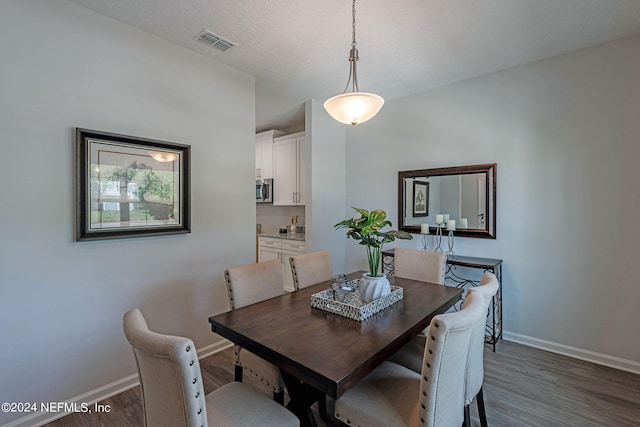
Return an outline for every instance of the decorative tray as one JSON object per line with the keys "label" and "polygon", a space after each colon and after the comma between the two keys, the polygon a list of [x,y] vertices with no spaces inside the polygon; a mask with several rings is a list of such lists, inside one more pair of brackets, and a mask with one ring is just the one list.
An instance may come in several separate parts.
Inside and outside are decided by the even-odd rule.
{"label": "decorative tray", "polygon": [[350,318],[357,321],[362,321],[370,317],[400,300],[403,299],[403,288],[395,286],[391,286],[391,293],[385,296],[368,303],[361,299],[358,287],[359,279],[355,279],[344,284],[355,291],[347,292],[341,290],[333,291],[329,289],[311,295],[311,307],[316,308]]}

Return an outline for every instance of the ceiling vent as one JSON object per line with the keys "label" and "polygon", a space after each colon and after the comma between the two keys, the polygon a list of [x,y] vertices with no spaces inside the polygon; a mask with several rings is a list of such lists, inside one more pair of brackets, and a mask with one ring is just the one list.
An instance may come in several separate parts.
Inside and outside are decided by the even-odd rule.
{"label": "ceiling vent", "polygon": [[222,51],[226,51],[237,44],[226,39],[209,31],[205,29],[198,34],[194,37],[194,39],[211,47],[217,48]]}

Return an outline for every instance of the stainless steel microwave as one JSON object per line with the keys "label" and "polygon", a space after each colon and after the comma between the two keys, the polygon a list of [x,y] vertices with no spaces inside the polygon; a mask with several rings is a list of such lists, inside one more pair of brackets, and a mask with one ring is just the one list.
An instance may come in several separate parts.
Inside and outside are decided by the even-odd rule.
{"label": "stainless steel microwave", "polygon": [[256,180],[256,203],[272,203],[273,201],[272,196],[273,198],[273,179],[267,179],[263,180]]}

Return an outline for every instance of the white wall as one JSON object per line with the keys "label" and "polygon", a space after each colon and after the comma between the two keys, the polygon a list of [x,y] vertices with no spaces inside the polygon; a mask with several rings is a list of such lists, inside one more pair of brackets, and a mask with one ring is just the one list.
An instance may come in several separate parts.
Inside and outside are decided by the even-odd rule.
{"label": "white wall", "polygon": [[305,135],[306,151],[307,192],[310,196],[305,207],[307,230],[306,238],[307,244],[307,252],[327,250],[331,252],[334,273],[346,273],[346,251],[344,239],[344,230],[335,231],[332,226],[344,218],[346,198],[346,170],[345,127],[331,118],[325,110],[322,103],[316,100],[308,100],[305,105],[306,131]]}
{"label": "white wall", "polygon": [[[504,259],[504,330],[509,337],[640,372],[640,341],[638,337],[640,289],[635,268],[640,262],[637,246],[640,236],[636,215],[640,201],[640,142],[640,35],[387,103],[375,119],[347,130],[347,206],[386,209],[396,226],[397,210],[397,171],[497,162],[497,240],[456,238],[456,253]],[[348,269],[365,267],[364,250],[356,244],[348,244]],[[419,240],[415,240],[394,244],[418,248]]]}
{"label": "white wall", "polygon": [[[255,104],[254,78],[153,36],[62,0],[3,1],[0,16],[0,199],[0,343],[0,402],[52,402],[68,400],[136,373],[132,352],[122,333],[122,314],[131,307],[140,307],[153,330],[192,337],[199,349],[220,340],[211,332],[207,317],[228,309],[222,270],[228,266],[253,262],[255,246],[255,205],[251,189],[254,184]],[[188,144],[192,146],[192,233],[187,235],[86,242],[73,242],[74,195],[73,130],[75,126]],[[25,414],[0,413],[0,426]]]}

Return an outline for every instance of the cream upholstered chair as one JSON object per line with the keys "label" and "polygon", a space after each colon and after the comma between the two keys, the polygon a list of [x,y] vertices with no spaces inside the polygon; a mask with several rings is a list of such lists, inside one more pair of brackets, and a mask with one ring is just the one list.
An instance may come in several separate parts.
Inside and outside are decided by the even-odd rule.
{"label": "cream upholstered chair", "polygon": [[487,422],[482,389],[484,374],[484,368],[483,364],[486,317],[492,300],[499,288],[499,283],[497,278],[492,272],[485,272],[481,279],[478,287],[469,289],[468,297],[472,293],[483,297],[483,316],[474,326],[472,334],[467,366],[465,393],[465,426],[470,427],[470,419],[469,406],[476,397],[480,421],[482,427],[487,427]]}
{"label": "cream upholstered chair", "polygon": [[[230,306],[232,310],[284,294],[284,284],[281,264],[279,260],[273,260],[264,262],[230,268],[224,271]],[[264,384],[272,390],[274,400],[284,405],[284,383],[278,368],[239,346],[234,344],[235,380],[241,382],[245,372]]]}
{"label": "cream upholstered chair", "polygon": [[[441,252],[426,251],[402,248],[396,248],[394,252],[394,276],[444,285],[445,273],[447,257],[445,253]],[[387,360],[400,364],[413,370],[416,372],[420,372],[422,368],[423,355],[428,327],[415,337]]]}
{"label": "cream upholstered chair", "polygon": [[[333,274],[330,252],[326,251],[319,251],[296,256],[291,256],[289,260],[293,277],[294,285],[296,290],[302,289],[318,283],[330,280]],[[325,398],[321,398],[318,403],[319,407],[319,412],[323,419],[326,417],[326,395]]]}
{"label": "cream upholstered chair", "polygon": [[445,272],[447,257],[444,252],[425,251],[405,248],[395,248],[394,255],[394,276],[440,284],[444,284]]}
{"label": "cream upholstered chair", "polygon": [[124,314],[123,325],[125,336],[133,348],[140,380],[143,399],[144,425],[148,427],[196,427],[267,426],[299,426],[299,421],[292,413],[255,390],[243,384],[235,382],[224,385],[205,396],[197,353],[193,341],[184,337],[164,335],[150,331],[142,314],[138,309],[133,309]]}
{"label": "cream upholstered chair", "polygon": [[337,400],[335,404],[335,417],[350,426],[376,427],[401,426],[458,427],[462,424],[464,417],[463,413],[465,372],[472,330],[479,318],[483,316],[482,299],[472,294],[466,301],[461,311],[434,316],[430,324],[429,334],[424,352],[424,362],[421,374],[395,363],[386,361],[354,387]]}
{"label": "cream upholstered chair", "polygon": [[330,252],[326,251],[321,251],[295,256],[291,256],[289,259],[295,287],[296,290],[304,288],[331,279],[333,272],[332,268]]}

